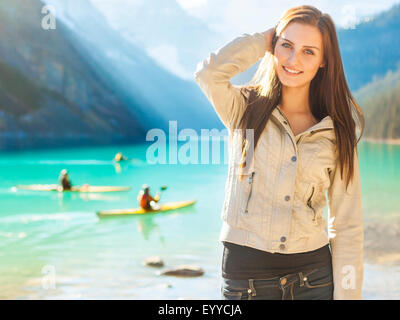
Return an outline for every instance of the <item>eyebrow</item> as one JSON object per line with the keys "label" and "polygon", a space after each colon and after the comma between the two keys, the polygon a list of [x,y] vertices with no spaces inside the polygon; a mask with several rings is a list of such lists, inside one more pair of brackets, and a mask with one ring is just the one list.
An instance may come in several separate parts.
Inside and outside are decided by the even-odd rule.
{"label": "eyebrow", "polygon": [[[318,50],[321,50],[317,47],[313,46],[309,46],[305,45],[304,47],[314,48]],[[281,36],[282,39],[291,43],[291,44],[295,44],[293,42]]]}

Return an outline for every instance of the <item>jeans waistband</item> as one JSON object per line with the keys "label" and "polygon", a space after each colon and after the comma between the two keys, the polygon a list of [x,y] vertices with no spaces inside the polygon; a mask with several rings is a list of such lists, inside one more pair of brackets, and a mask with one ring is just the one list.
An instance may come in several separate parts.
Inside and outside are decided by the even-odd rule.
{"label": "jeans waistband", "polygon": [[255,289],[254,286],[260,287],[280,287],[283,289],[288,287],[292,284],[298,281],[300,282],[300,286],[304,285],[304,281],[306,280],[306,277],[323,268],[315,268],[308,271],[288,274],[280,277],[279,276],[271,278],[263,279],[248,279],[250,289]]}
{"label": "jeans waistband", "polygon": [[316,267],[309,269],[307,269],[297,272],[275,277],[262,279],[259,278],[255,279],[248,279],[236,280],[224,279],[224,284],[225,286],[233,288],[233,290],[239,290],[239,294],[243,294],[243,292],[247,291],[249,300],[258,295],[258,290],[262,291],[268,289],[266,288],[273,290],[270,292],[277,292],[274,290],[279,289],[282,293],[282,299],[284,299],[286,292],[290,291],[293,300],[293,292],[295,285],[301,287],[309,287],[309,281],[308,277],[314,273],[319,272],[320,276],[327,274],[332,272],[332,266],[330,265],[328,266]]}

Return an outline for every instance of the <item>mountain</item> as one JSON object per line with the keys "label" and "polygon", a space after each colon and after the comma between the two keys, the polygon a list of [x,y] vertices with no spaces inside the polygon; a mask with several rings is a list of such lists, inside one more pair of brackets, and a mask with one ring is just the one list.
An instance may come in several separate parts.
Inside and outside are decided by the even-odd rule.
{"label": "mountain", "polygon": [[162,68],[141,49],[126,41],[110,29],[102,15],[87,1],[79,1],[79,6],[72,6],[72,11],[64,11],[55,4],[57,10],[56,29],[44,30],[40,24],[44,16],[41,12],[44,5],[40,0],[17,0],[10,2],[0,2],[0,149],[39,147],[126,142],[144,142],[147,130],[157,128],[168,131],[168,120],[178,120],[178,129],[187,127],[196,129],[222,126],[206,99],[198,89],[195,83],[183,80]]}
{"label": "mountain", "polygon": [[399,35],[400,27],[400,4],[396,4],[389,9],[374,16],[356,25],[354,29],[338,29],[338,35],[342,57],[347,79],[351,90],[355,91],[373,80],[374,76],[382,77],[390,70],[395,70],[398,62],[400,61],[400,39]]}
{"label": "mountain", "polygon": [[115,0],[111,1],[97,0],[91,1],[107,19],[110,26],[128,41],[142,48],[162,66],[168,70],[188,80],[193,80],[193,76],[197,63],[208,55],[211,48],[216,48],[222,44],[223,36],[213,30],[204,22],[185,11],[177,0],[157,0],[135,1]]}
{"label": "mountain", "polygon": [[365,120],[365,126],[364,137],[376,139],[400,139],[400,38],[398,34],[400,30],[400,3],[389,9],[357,25],[356,29],[340,30],[338,34],[347,78],[354,96],[364,112]]}
{"label": "mountain", "polygon": [[123,102],[104,82],[94,69],[76,49],[73,43],[66,41],[67,28],[59,22],[56,30],[44,30],[41,26],[43,3],[35,0],[15,0],[15,1],[0,2],[0,149],[52,146],[58,146],[68,144],[82,144],[86,143],[99,144],[123,140],[136,140],[144,134],[145,130]]}
{"label": "mountain", "polygon": [[[91,57],[89,62],[94,66],[110,88],[130,106],[133,105],[132,111],[146,130],[157,128],[168,131],[169,121],[176,120],[179,128],[190,128],[200,132],[200,128],[213,128],[222,126],[218,118],[204,95],[193,80],[188,81],[173,74],[157,64],[140,46],[126,40],[109,26],[104,17],[88,0],[52,0],[51,4],[57,9],[57,18],[68,26],[71,31],[67,36],[70,42],[76,43],[76,46],[83,56]],[[135,27],[138,22],[132,22],[130,29]]]}
{"label": "mountain", "polygon": [[373,81],[360,89],[354,93],[354,96],[362,108],[365,116],[365,130],[363,136],[376,139],[400,139],[400,63],[394,72],[388,71],[386,75],[382,77],[375,77]]}

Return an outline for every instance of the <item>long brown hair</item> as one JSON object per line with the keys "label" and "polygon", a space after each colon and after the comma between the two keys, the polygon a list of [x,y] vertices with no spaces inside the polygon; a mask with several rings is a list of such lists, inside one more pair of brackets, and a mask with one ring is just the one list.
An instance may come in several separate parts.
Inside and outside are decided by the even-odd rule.
{"label": "long brown hair", "polygon": [[[322,12],[313,6],[307,5],[302,5],[290,9],[285,12],[276,24],[271,46],[272,54],[266,54],[261,61],[256,73],[248,84],[240,88],[247,101],[247,107],[238,125],[239,130],[244,133],[246,129],[254,129],[253,148],[255,149],[262,133],[274,108],[280,103],[282,88],[274,66],[274,49],[277,41],[283,30],[292,22],[299,22],[317,27],[322,33],[324,57],[324,67],[319,69],[310,84],[309,94],[310,108],[313,115],[319,121],[328,115],[333,119],[336,141],[336,149],[340,165],[341,178],[346,165],[347,173],[346,189],[353,176],[354,151],[358,152],[357,145],[364,131],[365,121],[362,111],[350,92],[345,76],[334,22],[328,14]],[[242,146],[241,173],[246,165],[247,152],[250,140],[242,133]],[[352,113],[355,113],[359,126],[361,122],[361,133],[357,140],[356,135],[356,126]]]}

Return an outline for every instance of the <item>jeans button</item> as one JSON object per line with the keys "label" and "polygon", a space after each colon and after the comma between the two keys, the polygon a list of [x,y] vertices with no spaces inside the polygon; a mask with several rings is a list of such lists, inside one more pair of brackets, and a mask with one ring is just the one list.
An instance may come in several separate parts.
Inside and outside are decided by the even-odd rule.
{"label": "jeans button", "polygon": [[286,241],[286,237],[284,236],[282,236],[280,240],[281,242],[285,242]]}
{"label": "jeans button", "polygon": [[279,248],[282,250],[284,250],[285,249],[285,245],[284,244],[280,244]]}

